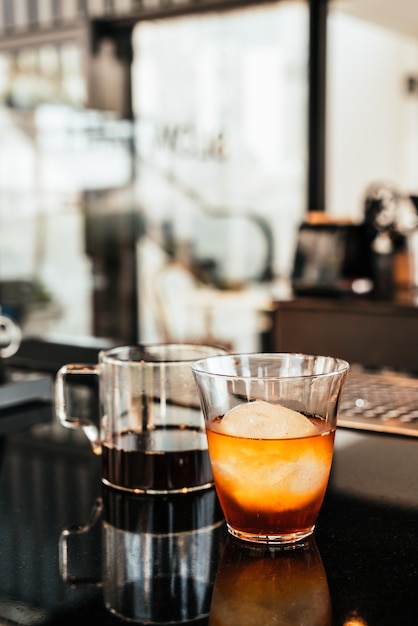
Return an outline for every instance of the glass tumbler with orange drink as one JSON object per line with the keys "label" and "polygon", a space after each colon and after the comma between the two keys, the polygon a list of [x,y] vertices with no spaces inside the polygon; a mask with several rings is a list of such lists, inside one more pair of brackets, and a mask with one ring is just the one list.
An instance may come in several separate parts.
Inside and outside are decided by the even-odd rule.
{"label": "glass tumbler with orange drink", "polygon": [[326,491],[332,463],[338,408],[349,364],[341,359],[325,356],[282,353],[213,356],[193,362],[192,368],[198,388],[205,421],[210,460],[216,488],[230,534],[244,540],[274,544],[292,543],[310,535],[313,531]]}

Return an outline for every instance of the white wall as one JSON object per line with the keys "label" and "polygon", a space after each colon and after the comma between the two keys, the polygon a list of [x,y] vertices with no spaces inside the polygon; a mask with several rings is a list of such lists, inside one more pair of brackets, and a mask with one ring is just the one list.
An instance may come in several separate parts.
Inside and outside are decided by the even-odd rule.
{"label": "white wall", "polygon": [[406,94],[405,83],[407,74],[418,75],[418,41],[385,28],[341,13],[330,13],[329,21],[327,99],[327,173],[326,206],[329,213],[340,216],[350,216],[361,221],[365,189],[372,183],[381,181],[394,184],[402,192],[413,193],[418,187],[418,94]]}

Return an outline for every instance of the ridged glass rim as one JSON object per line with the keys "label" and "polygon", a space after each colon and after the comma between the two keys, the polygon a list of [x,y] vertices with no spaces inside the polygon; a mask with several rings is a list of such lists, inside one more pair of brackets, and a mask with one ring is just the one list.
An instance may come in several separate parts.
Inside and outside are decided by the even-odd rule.
{"label": "ridged glass rim", "polygon": [[[205,358],[213,358],[226,355],[226,351],[220,347],[213,345],[186,343],[168,343],[144,343],[120,346],[116,346],[99,352],[99,362],[104,363],[139,365],[158,365],[156,364],[192,363]],[[205,354],[209,356],[201,356]]]}
{"label": "ridged glass rim", "polygon": [[[346,360],[328,355],[321,355],[292,352],[281,352],[271,353],[261,352],[259,353],[240,353],[209,356],[195,361],[191,366],[193,372],[197,374],[228,379],[255,380],[290,380],[331,377],[340,375],[349,371],[350,365]],[[331,371],[321,371],[306,373],[292,373],[280,372],[264,374],[262,373],[253,374],[232,372],[228,373],[221,371],[212,371],[203,365],[214,363],[216,360],[224,362],[230,361],[235,359],[241,362],[246,358],[249,362],[263,359],[272,363],[277,360],[282,360],[284,365],[285,360],[294,360],[295,364],[304,360],[313,361],[327,361],[337,366]]]}

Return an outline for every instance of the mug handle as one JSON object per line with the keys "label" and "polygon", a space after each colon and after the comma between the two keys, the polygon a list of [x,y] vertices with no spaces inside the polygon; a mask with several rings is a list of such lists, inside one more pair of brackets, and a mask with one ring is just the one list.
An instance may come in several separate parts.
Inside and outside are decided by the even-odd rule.
{"label": "mug handle", "polygon": [[8,341],[0,350],[0,358],[7,358],[13,356],[17,352],[19,348],[21,343],[22,333],[20,328],[16,322],[11,318],[5,315],[0,315],[0,328],[6,333]]}
{"label": "mug handle", "polygon": [[[85,524],[79,524],[64,529],[60,534],[58,547],[59,569],[60,577],[65,583],[73,585],[93,585],[102,586],[102,581],[94,576],[83,575],[83,576],[73,573],[71,569],[71,549],[70,542],[74,543],[76,538],[84,536],[88,537],[91,532],[96,528],[101,519],[104,508],[102,498],[98,497],[96,500],[88,520]],[[97,550],[97,544],[95,540],[95,547]]]}
{"label": "mug handle", "polygon": [[72,375],[95,376],[99,375],[99,365],[75,364],[68,364],[61,367],[56,374],[55,385],[55,408],[58,419],[64,427],[71,429],[77,429],[81,428],[91,444],[94,454],[101,455],[101,444],[99,428],[94,422],[85,418],[76,417],[69,414],[67,408],[68,404],[67,399],[66,388],[67,378]]}

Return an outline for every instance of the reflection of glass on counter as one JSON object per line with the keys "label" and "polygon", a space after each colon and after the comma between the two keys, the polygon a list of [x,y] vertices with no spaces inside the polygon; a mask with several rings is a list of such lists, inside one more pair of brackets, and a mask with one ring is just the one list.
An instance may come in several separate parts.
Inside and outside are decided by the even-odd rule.
{"label": "reflection of glass on counter", "polygon": [[97,552],[97,524],[101,519],[102,565],[101,580],[97,581],[103,587],[103,601],[108,611],[126,620],[150,624],[183,624],[208,615],[213,584],[219,559],[220,547],[225,535],[225,526],[213,489],[203,492],[170,496],[134,496],[103,487],[103,497],[97,502],[89,523],[84,526],[78,525],[63,531],[60,540],[60,572],[62,578],[75,587],[89,579],[88,572],[76,573],[85,559],[85,554],[80,547],[90,535],[89,550]]}
{"label": "reflection of glass on counter", "polygon": [[330,595],[325,571],[319,551],[313,538],[305,542],[288,547],[273,548],[256,546],[249,546],[228,537],[217,573],[212,599],[209,626],[228,626],[233,623],[248,626],[263,626],[277,624],[284,626],[332,626],[332,612]]}

